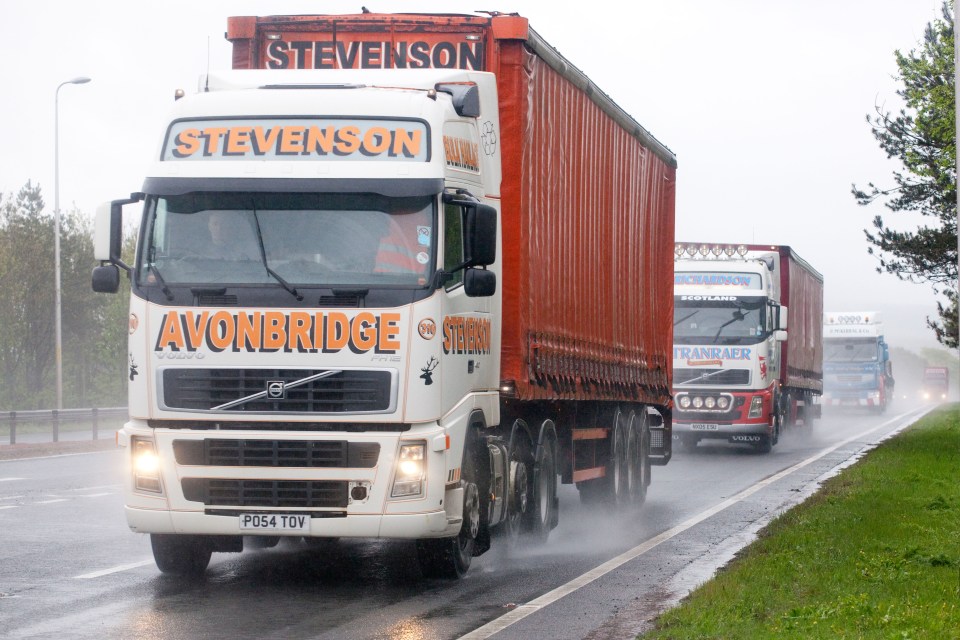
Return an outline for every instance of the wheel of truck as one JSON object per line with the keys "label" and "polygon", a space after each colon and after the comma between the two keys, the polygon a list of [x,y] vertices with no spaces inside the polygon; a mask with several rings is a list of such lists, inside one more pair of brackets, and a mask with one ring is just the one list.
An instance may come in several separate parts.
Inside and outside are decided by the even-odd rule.
{"label": "wheel of truck", "polygon": [[199,536],[168,534],[151,534],[151,546],[156,564],[162,573],[179,576],[198,576],[203,575],[210,561],[212,553],[212,547],[208,541]]}
{"label": "wheel of truck", "polygon": [[[781,429],[785,427],[788,428],[796,426],[795,416],[793,412],[793,398],[790,392],[782,395],[782,410],[780,414],[780,425]],[[775,444],[779,436],[779,428],[774,443]]]}
{"label": "wheel of truck", "polygon": [[629,425],[623,412],[617,409],[614,421],[612,437],[610,463],[608,467],[609,479],[608,488],[610,501],[614,503],[625,504],[630,501],[628,442]]}
{"label": "wheel of truck", "polygon": [[538,447],[534,462],[533,497],[525,520],[524,533],[530,536],[532,542],[545,542],[557,520],[557,470],[555,444],[555,429],[553,421],[547,419],[541,426],[539,439],[541,443]]}
{"label": "wheel of truck", "polygon": [[760,440],[753,444],[754,451],[760,454],[767,454],[771,452],[773,447],[772,436],[764,434],[760,436]]}
{"label": "wheel of truck", "polygon": [[507,515],[502,528],[507,538],[508,544],[516,544],[530,518],[529,513],[532,507],[531,501],[532,483],[530,468],[531,457],[529,451],[531,446],[527,437],[525,429],[514,429],[514,436],[510,446],[509,457],[509,487],[507,493],[508,498]]}
{"label": "wheel of truck", "polygon": [[428,578],[441,578],[454,579],[463,577],[470,566],[480,525],[480,503],[479,492],[476,482],[475,446],[468,444],[465,451],[461,477],[463,484],[463,507],[462,524],[457,536],[450,538],[417,540],[418,561],[423,575]]}
{"label": "wheel of truck", "polygon": [[680,445],[684,452],[690,453],[695,451],[697,447],[699,440],[697,436],[690,434],[684,434],[680,436]]}
{"label": "wheel of truck", "polygon": [[628,457],[631,476],[629,485],[631,503],[640,507],[645,501],[647,490],[650,480],[650,465],[648,456],[650,449],[650,436],[649,427],[645,410],[638,413],[631,412],[628,422],[630,426],[628,432],[629,441],[634,443],[634,447],[628,444]]}

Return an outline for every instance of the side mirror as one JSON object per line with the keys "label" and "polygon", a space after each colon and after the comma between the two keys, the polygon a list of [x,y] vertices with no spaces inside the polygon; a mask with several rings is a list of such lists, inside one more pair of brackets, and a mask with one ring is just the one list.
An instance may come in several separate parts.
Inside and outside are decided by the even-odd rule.
{"label": "side mirror", "polygon": [[491,270],[467,268],[464,273],[464,293],[469,297],[488,297],[496,294],[496,274]]}
{"label": "side mirror", "polygon": [[777,318],[777,323],[776,325],[777,329],[786,330],[788,329],[788,307],[781,305],[778,307]]}
{"label": "side mirror", "polygon": [[117,293],[120,281],[120,272],[119,267],[113,264],[95,267],[92,272],[92,288],[94,292],[103,293]]}
{"label": "side mirror", "polygon": [[115,264],[129,271],[130,267],[122,263],[122,245],[123,241],[122,218],[122,209],[123,205],[140,201],[144,198],[144,193],[132,193],[129,199],[120,199],[102,204],[98,207],[95,218],[94,259]]}
{"label": "side mirror", "polygon": [[776,330],[773,334],[774,340],[778,342],[784,342],[788,340],[788,335],[787,331],[783,330]]}
{"label": "side mirror", "polygon": [[465,259],[467,266],[486,266],[496,262],[497,214],[495,207],[478,203],[467,208],[464,233],[465,243]]}

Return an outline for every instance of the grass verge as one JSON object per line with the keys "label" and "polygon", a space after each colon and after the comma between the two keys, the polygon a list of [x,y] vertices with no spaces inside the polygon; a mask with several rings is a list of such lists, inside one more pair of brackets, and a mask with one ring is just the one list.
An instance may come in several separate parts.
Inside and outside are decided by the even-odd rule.
{"label": "grass verge", "polygon": [[677,607],[659,616],[655,629],[641,636],[644,640],[708,638],[868,638],[929,639],[960,638],[960,411],[956,403],[929,415],[899,435],[866,454],[864,458],[827,482],[813,497],[774,519],[742,553],[713,579],[697,588]]}

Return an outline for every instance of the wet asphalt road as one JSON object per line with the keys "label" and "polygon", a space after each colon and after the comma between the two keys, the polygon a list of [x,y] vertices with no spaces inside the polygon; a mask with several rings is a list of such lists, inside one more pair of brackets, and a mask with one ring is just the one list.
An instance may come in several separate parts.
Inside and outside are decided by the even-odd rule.
{"label": "wet asphalt road", "polygon": [[677,452],[668,467],[655,467],[646,505],[639,513],[617,515],[580,505],[576,489],[561,485],[560,525],[543,548],[506,549],[499,545],[475,561],[466,578],[455,583],[422,579],[412,543],[359,540],[316,548],[286,541],[272,549],[215,555],[205,578],[189,580],[162,576],[153,564],[148,537],[128,532],[123,517],[119,450],[0,462],[0,627],[3,638],[120,638],[188,640],[207,638],[309,638],[421,640],[456,638],[629,638],[645,628],[658,611],[672,604],[730,559],[769,519],[810,494],[822,480],[887,435],[911,423],[930,406],[909,411],[899,406],[882,416],[859,413],[827,414],[810,431],[787,433],[769,455],[759,455],[739,446],[702,443],[695,452]]}

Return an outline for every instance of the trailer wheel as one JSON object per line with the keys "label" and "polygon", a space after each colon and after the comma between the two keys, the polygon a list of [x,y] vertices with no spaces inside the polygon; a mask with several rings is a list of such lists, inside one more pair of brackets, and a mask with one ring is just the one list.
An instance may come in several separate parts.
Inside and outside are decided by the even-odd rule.
{"label": "trailer wheel", "polygon": [[630,499],[629,469],[631,460],[628,456],[628,446],[629,424],[623,414],[618,408],[614,421],[614,426],[611,445],[611,461],[608,468],[610,472],[608,489],[611,502],[622,504],[627,504]]}
{"label": "trailer wheel", "polygon": [[650,449],[650,435],[645,410],[638,414],[631,412],[628,421],[629,426],[628,433],[629,440],[627,450],[630,477],[629,486],[631,503],[640,507],[645,501],[648,486],[650,482],[650,465],[648,456]]}
{"label": "trailer wheel", "polygon": [[210,561],[212,553],[212,548],[208,541],[199,536],[168,534],[151,534],[151,546],[156,564],[162,573],[180,576],[198,576],[203,575]]}

